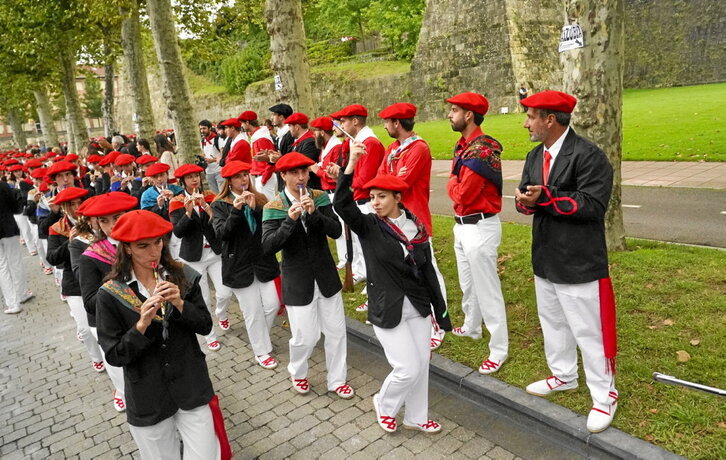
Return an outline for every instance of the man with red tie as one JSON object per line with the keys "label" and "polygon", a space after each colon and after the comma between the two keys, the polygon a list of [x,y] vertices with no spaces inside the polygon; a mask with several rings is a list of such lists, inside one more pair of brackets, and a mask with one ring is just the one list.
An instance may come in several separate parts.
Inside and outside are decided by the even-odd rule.
{"label": "man with red tie", "polygon": [[613,170],[604,152],[594,144],[576,134],[568,125],[577,100],[572,96],[558,91],[543,91],[520,101],[528,109],[524,126],[529,131],[531,140],[540,144],[528,153],[519,187],[515,192],[517,211],[533,217],[532,257],[538,313],[543,334],[546,359],[552,375],[527,386],[526,392],[543,397],[553,392],[573,389],[578,387],[577,347],[580,348],[587,383],[593,402],[587,421],[587,429],[592,432],[604,431],[612,421],[618,404],[618,394],[614,384],[616,342],[614,294],[609,274],[604,219],[612,190]]}
{"label": "man with red tie", "polygon": [[478,373],[489,374],[498,371],[508,356],[508,336],[506,312],[497,269],[498,247],[501,241],[501,225],[498,214],[501,210],[502,197],[501,144],[493,138],[484,134],[480,127],[489,106],[487,99],[481,94],[466,92],[446,100],[452,105],[448,116],[453,130],[462,133],[455,147],[452,169],[447,189],[455,210],[454,245],[462,297],[462,309],[465,315],[464,325],[451,330],[456,335],[480,339],[482,320],[490,334],[489,357],[482,362]]}

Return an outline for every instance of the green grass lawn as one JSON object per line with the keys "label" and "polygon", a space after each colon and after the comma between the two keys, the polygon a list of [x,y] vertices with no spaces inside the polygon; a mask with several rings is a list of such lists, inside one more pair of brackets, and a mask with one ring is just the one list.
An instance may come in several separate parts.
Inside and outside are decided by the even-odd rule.
{"label": "green grass lawn", "polygon": [[[726,83],[671,88],[625,90],[623,105],[623,161],[726,161],[726,118],[716,101],[726,99]],[[499,140],[504,146],[503,159],[524,159],[528,151],[537,144],[530,142],[526,131],[523,127],[524,113],[505,114],[494,114],[486,117],[483,126],[485,132]],[[447,120],[417,123],[415,131],[429,142],[435,159],[449,159],[458,134],[453,132]],[[375,132],[387,143],[389,139],[381,125],[373,127]]]}
{"label": "green grass lawn", "polygon": [[[723,269],[726,265],[726,252],[710,249],[680,246],[629,239],[630,251],[611,254],[611,272],[617,297],[619,353],[616,380],[621,402],[613,426],[686,457],[704,459],[726,458],[726,401],[720,397],[653,382],[651,376],[654,371],[721,388],[726,388],[726,280]],[[508,223],[503,225],[503,240],[499,250],[500,273],[507,309],[510,334],[510,358],[496,377],[521,389],[533,381],[550,376],[545,360],[542,337],[537,315],[530,259],[531,229],[527,226]],[[450,218],[434,216],[436,257],[447,283],[449,307],[454,326],[462,325],[461,296],[453,251],[453,223]],[[488,354],[486,332],[484,339],[476,341],[448,334],[438,353],[476,369]],[[591,407],[591,400],[581,371],[579,388],[573,392],[553,395],[550,400],[585,415]],[[355,294],[345,294],[346,314],[364,322],[365,314],[357,313],[354,308],[365,299],[359,293],[363,286],[358,284]],[[692,357],[687,363],[677,363],[676,351],[687,351]]]}

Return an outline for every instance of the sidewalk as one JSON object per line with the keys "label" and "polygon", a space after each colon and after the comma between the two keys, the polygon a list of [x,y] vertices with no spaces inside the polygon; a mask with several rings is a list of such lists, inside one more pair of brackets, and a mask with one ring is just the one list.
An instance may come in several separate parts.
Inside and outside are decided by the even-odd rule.
{"label": "sidewalk", "polygon": [[[621,171],[623,180],[622,184],[632,186],[651,186],[726,189],[726,162],[665,162],[643,161],[628,161],[622,163]],[[503,160],[502,167],[504,180],[519,180],[524,163],[524,160]],[[433,160],[432,175],[440,177],[448,177],[451,165],[450,160]]]}

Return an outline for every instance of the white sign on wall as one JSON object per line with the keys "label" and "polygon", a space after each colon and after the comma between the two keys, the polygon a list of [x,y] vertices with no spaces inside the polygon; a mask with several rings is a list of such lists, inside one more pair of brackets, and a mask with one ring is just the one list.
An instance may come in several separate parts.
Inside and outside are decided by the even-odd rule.
{"label": "white sign on wall", "polygon": [[560,38],[559,51],[560,52],[578,48],[584,48],[584,34],[580,25],[575,24],[573,25],[565,25],[562,29]]}
{"label": "white sign on wall", "polygon": [[281,78],[279,74],[276,74],[274,77],[275,90],[277,91],[281,91],[283,88],[282,82]]}

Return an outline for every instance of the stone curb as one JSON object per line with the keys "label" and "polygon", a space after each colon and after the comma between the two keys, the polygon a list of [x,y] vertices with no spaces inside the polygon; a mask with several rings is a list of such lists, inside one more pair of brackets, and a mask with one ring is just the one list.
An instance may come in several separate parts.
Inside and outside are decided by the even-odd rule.
{"label": "stone curb", "polygon": [[[482,375],[468,367],[437,354],[433,354],[430,365],[430,370],[434,378],[450,389],[453,385],[463,397],[479,402],[488,407],[498,407],[528,425],[544,425],[556,431],[569,443],[580,444],[583,451],[594,449],[617,458],[630,459],[681,459],[685,458],[614,428],[610,428],[601,433],[593,434],[586,430],[586,417],[542,398],[528,394],[524,390],[506,383],[493,377]],[[347,333],[356,341],[373,346],[367,348],[371,351],[383,355],[383,350],[371,327],[346,316]]]}

